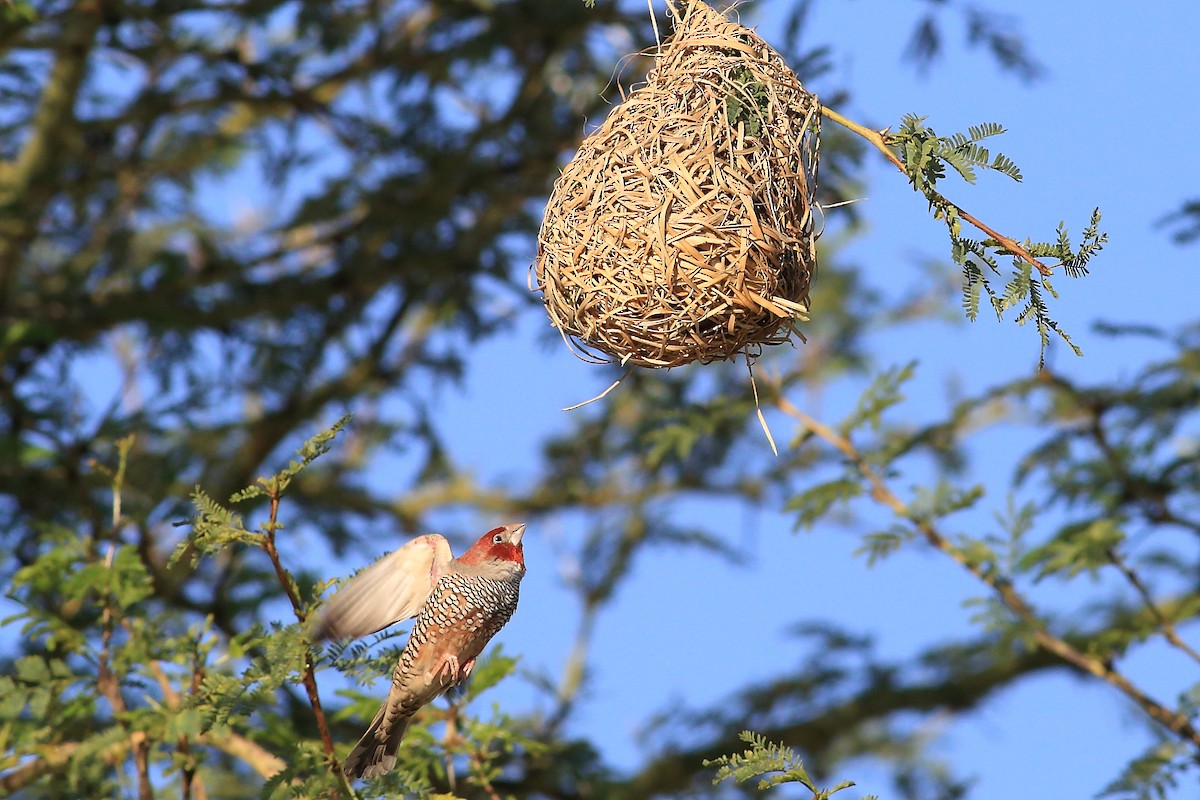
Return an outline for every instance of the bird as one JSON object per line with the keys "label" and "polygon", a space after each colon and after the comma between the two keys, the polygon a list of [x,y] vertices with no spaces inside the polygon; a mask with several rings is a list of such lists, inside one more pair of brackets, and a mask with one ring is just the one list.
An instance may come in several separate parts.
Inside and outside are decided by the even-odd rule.
{"label": "bird", "polygon": [[410,618],[416,618],[405,647],[396,663],[388,696],[364,734],[343,762],[342,770],[351,778],[372,778],[385,774],[395,766],[399,745],[416,711],[468,678],[482,649],[513,615],[519,599],[519,585],[526,572],[522,541],[526,524],[511,523],[489,530],[459,557],[454,558],[448,541],[439,534],[421,535],[357,573],[324,604],[312,634],[315,641],[363,637]]}

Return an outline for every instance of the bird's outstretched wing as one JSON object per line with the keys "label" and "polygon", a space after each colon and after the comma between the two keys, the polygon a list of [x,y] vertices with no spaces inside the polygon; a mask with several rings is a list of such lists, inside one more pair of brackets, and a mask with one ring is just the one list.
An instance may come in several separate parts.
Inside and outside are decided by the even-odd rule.
{"label": "bird's outstretched wing", "polygon": [[354,576],[325,604],[313,634],[315,640],[357,638],[376,632],[397,622],[417,615],[453,557],[448,541],[440,535],[432,534],[416,538],[397,550],[383,557]]}

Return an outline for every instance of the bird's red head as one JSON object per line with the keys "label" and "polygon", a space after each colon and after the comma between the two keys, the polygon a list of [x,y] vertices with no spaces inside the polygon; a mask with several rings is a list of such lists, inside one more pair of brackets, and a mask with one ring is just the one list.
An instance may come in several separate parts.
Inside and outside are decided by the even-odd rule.
{"label": "bird's red head", "polygon": [[522,538],[526,527],[525,523],[511,523],[490,530],[472,545],[458,560],[469,565],[480,565],[490,561],[501,561],[515,563],[525,568],[523,553]]}

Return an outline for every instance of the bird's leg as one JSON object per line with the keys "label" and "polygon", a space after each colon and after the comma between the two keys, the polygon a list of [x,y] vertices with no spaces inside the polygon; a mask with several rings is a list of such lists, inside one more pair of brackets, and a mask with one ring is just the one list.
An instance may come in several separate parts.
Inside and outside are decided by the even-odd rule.
{"label": "bird's leg", "polygon": [[462,665],[462,674],[459,683],[465,682],[471,674],[476,661],[476,658],[472,658]]}
{"label": "bird's leg", "polygon": [[459,681],[460,665],[457,657],[452,654],[446,654],[431,675],[426,676],[431,682],[434,677],[440,677],[445,676],[447,685],[453,685]]}

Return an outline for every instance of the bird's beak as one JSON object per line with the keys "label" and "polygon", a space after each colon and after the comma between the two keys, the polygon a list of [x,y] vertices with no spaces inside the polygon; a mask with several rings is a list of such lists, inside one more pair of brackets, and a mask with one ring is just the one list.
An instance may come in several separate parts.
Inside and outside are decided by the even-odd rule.
{"label": "bird's beak", "polygon": [[521,542],[526,529],[526,523],[511,523],[509,526],[512,544],[519,545]]}

